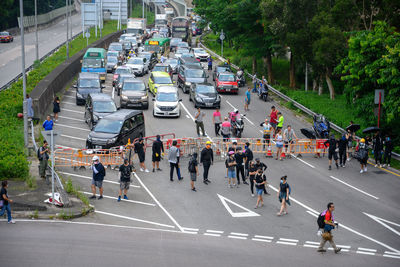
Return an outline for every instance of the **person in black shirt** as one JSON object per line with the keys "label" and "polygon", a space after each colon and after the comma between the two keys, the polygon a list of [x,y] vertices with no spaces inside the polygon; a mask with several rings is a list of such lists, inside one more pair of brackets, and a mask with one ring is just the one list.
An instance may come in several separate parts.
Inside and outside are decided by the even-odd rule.
{"label": "person in black shirt", "polygon": [[392,152],[393,148],[393,143],[390,137],[387,135],[385,139],[384,144],[385,148],[384,153],[383,167],[387,167],[386,166],[390,167],[391,157]]}
{"label": "person in black shirt", "polygon": [[151,171],[155,172],[155,167],[157,167],[157,170],[160,171],[162,170],[159,167],[159,163],[161,159],[161,155],[165,154],[164,153],[164,149],[163,144],[159,135],[156,136],[156,141],[153,142],[152,149],[152,158],[153,170]]}
{"label": "person in black shirt", "polygon": [[135,152],[138,156],[140,164],[140,171],[142,171],[149,172],[149,171],[146,167],[144,161],[145,163],[145,155],[144,146],[145,148],[144,140],[143,138],[139,138],[139,141],[134,144],[134,150]]}
{"label": "person in black shirt", "polygon": [[333,157],[335,161],[337,169],[338,167],[339,169],[338,160],[337,151],[336,151],[338,144],[337,140],[336,140],[334,135],[331,135],[329,139],[327,141],[326,140],[324,144],[326,147],[328,143],[329,145],[328,154],[329,164],[329,168],[327,169],[331,170],[332,158]]}
{"label": "person in black shirt", "polygon": [[257,195],[257,200],[255,208],[256,210],[261,202],[261,207],[264,205],[263,202],[262,194],[264,190],[266,182],[265,174],[264,176],[262,168],[258,168],[254,179]]}
{"label": "person in black shirt", "polygon": [[120,202],[121,200],[122,190],[124,190],[124,199],[128,200],[127,193],[127,192],[129,188],[131,180],[131,174],[133,170],[132,166],[129,163],[128,159],[124,159],[124,164],[123,164],[119,167],[120,181],[120,186],[118,200],[116,201]]}
{"label": "person in black shirt", "polygon": [[12,218],[11,214],[11,210],[10,203],[14,202],[8,196],[7,190],[8,186],[8,181],[6,180],[3,181],[2,182],[2,187],[0,191],[0,201],[4,202],[3,203],[3,207],[2,205],[0,212],[0,217],[2,217],[6,210],[7,212],[8,223],[14,224],[15,222]]}
{"label": "person in black shirt", "polygon": [[255,166],[254,161],[250,161],[249,164],[249,176],[250,184],[251,194],[253,198],[254,196],[254,182],[255,176],[257,172],[258,168]]}
{"label": "person in black shirt", "polygon": [[286,204],[290,205],[291,204],[289,198],[290,191],[290,187],[288,183],[287,182],[287,176],[282,176],[281,179],[279,190],[277,194],[278,196],[279,202],[280,200],[281,204],[280,212],[276,214],[279,216],[283,215],[288,214],[287,210],[287,206]]}
{"label": "person in black shirt", "polygon": [[339,149],[339,156],[340,162],[339,160],[340,166],[344,168],[346,163],[347,156],[347,152],[346,152],[348,145],[348,139],[346,138],[346,134],[343,134],[341,139],[340,139],[338,143]]}
{"label": "person in black shirt", "polygon": [[209,141],[206,142],[206,146],[201,152],[200,159],[200,163],[204,164],[203,165],[204,170],[203,175],[203,181],[206,185],[207,184],[211,182],[208,178],[208,174],[210,167],[213,163],[213,151],[211,147],[211,142]]}
{"label": "person in black shirt", "polygon": [[[255,161],[256,161],[255,164],[254,164],[257,169],[261,168],[263,171],[264,172],[266,171],[267,167],[267,165],[262,162],[261,162],[259,158],[256,158]],[[263,190],[265,194],[269,195],[270,194],[266,191],[266,187],[264,187]]]}
{"label": "person in black shirt", "polygon": [[246,174],[245,174],[247,178],[249,175],[249,162],[253,160],[253,153],[251,149],[250,148],[250,143],[248,142],[246,142],[245,147],[245,166]]}
{"label": "person in black shirt", "polygon": [[243,184],[248,184],[244,175],[244,170],[245,164],[244,162],[245,156],[243,152],[241,147],[238,147],[236,151],[235,157],[236,161],[236,175],[238,184],[240,184],[240,173],[242,177]]}
{"label": "person in black shirt", "polygon": [[383,141],[379,132],[377,132],[373,140],[373,146],[375,162],[375,167],[382,167],[382,155],[383,145]]}

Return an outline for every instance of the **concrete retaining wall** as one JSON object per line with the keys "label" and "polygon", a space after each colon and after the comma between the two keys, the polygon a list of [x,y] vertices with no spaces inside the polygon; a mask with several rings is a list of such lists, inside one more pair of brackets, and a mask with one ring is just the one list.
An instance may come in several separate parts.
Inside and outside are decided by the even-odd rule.
{"label": "concrete retaining wall", "polygon": [[80,51],[57,67],[42,80],[37,85],[30,94],[33,100],[33,106],[36,117],[43,119],[48,115],[47,112],[51,107],[56,94],[62,92],[67,84],[71,82],[76,75],[80,72],[81,68],[80,60],[82,59],[87,48],[94,47],[103,48],[107,49],[111,42],[117,41],[122,32],[122,31],[110,34],[91,44],[86,48]]}

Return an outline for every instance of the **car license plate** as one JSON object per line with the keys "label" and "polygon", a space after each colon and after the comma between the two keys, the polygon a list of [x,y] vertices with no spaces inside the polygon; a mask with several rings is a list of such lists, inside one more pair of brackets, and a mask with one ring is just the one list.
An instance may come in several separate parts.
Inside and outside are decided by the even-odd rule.
{"label": "car license plate", "polygon": [[228,92],[230,92],[232,90],[229,88],[224,89]]}
{"label": "car license plate", "polygon": [[98,149],[102,149],[102,146],[96,145],[95,148]]}
{"label": "car license plate", "polygon": [[206,103],[206,107],[207,106],[209,107],[213,105],[213,103]]}

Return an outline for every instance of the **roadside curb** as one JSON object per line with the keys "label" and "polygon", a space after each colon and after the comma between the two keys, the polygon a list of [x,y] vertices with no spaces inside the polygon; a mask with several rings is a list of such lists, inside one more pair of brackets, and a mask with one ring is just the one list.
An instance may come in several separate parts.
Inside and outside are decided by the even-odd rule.
{"label": "roadside curb", "polygon": [[[95,211],[95,209],[93,205],[89,205],[88,207],[84,207],[81,211],[77,212],[71,212],[65,211],[69,209],[67,208],[65,209],[61,208],[60,212],[56,213],[44,213],[32,211],[13,211],[12,213],[12,217],[14,218],[25,219],[33,219],[31,220],[40,219],[47,219],[62,220],[66,220],[80,218],[89,214],[90,213]],[[63,218],[63,216],[69,217],[67,218]]]}

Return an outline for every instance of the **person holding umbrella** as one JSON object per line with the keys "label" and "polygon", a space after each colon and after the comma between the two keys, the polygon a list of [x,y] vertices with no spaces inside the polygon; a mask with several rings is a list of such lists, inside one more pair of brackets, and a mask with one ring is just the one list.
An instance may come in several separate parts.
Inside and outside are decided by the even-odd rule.
{"label": "person holding umbrella", "polygon": [[375,162],[375,168],[378,167],[382,167],[382,160],[383,142],[381,136],[379,132],[376,132],[373,141],[373,147]]}

